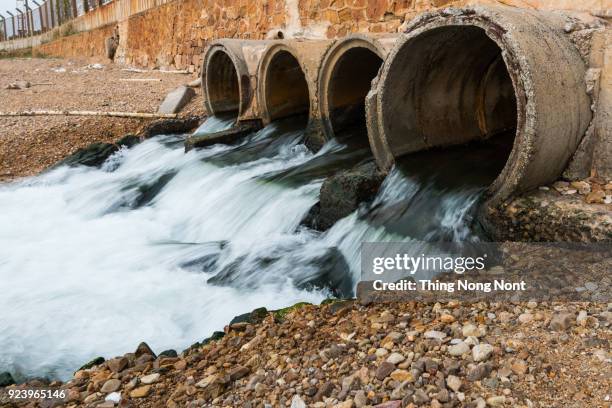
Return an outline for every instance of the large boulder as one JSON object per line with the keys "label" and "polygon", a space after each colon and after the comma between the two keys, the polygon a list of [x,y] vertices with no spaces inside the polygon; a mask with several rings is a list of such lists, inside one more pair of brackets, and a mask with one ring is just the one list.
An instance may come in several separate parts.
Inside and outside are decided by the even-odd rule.
{"label": "large boulder", "polygon": [[375,197],[384,178],[384,174],[378,171],[375,163],[368,161],[349,170],[340,172],[326,179],[321,187],[319,202],[312,207],[302,224],[315,230],[324,231],[330,228],[334,223],[355,211],[362,203],[370,201]]}
{"label": "large boulder", "polygon": [[98,142],[90,145],[84,148],[79,149],[74,153],[59,162],[56,166],[66,165],[69,166],[75,166],[80,165],[92,167],[97,167],[103,164],[105,160],[119,149],[115,144]]}
{"label": "large boulder", "polygon": [[140,137],[144,139],[159,135],[178,134],[184,134],[189,132],[196,128],[200,124],[201,118],[194,116],[176,119],[162,119],[154,121],[147,125],[139,134]]}
{"label": "large boulder", "polygon": [[10,385],[15,384],[15,382],[12,376],[9,372],[3,372],[1,373],[0,374],[0,387],[5,387]]}

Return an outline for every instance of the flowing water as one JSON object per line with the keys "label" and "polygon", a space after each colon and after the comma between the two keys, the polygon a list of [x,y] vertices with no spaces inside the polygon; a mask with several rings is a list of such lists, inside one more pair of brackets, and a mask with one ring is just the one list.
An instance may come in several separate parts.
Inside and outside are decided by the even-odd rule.
{"label": "flowing water", "polygon": [[[132,350],[142,340],[155,350],[182,349],[222,328],[234,316],[265,305],[268,309],[284,307],[300,301],[317,302],[333,294],[350,295],[359,277],[359,254],[361,242],[421,239],[477,240],[472,218],[475,205],[489,179],[451,188],[440,178],[422,178],[413,161],[398,165],[385,180],[377,198],[321,234],[299,225],[317,199],[323,177],[367,159],[367,152],[332,141],[314,155],[301,143],[304,131],[287,122],[266,127],[235,146],[217,146],[183,153],[183,135],[160,136],[114,154],[101,168],[62,167],[36,177],[0,186],[0,283],[0,372],[8,371],[20,378],[38,376],[66,379],[81,365],[96,356],[112,357]],[[234,121],[211,119],[197,131],[212,132],[228,128]]]}

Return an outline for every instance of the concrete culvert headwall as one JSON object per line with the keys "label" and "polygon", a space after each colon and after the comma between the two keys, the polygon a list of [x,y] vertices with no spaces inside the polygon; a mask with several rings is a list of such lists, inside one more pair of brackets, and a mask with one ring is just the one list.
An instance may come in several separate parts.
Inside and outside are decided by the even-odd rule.
{"label": "concrete culvert headwall", "polygon": [[310,109],[310,95],[308,83],[303,69],[297,57],[286,47],[280,45],[270,50],[262,60],[258,85],[259,89],[259,102],[261,106],[262,120],[266,123],[282,118],[301,115],[307,120]]}
{"label": "concrete culvert headwall", "polygon": [[368,126],[377,161],[382,169],[390,169],[396,157],[430,148],[447,146],[498,137],[509,132],[515,133],[511,152],[501,173],[489,188],[489,198],[492,202],[502,200],[514,193],[527,190],[552,181],[560,175],[584,134],[591,120],[590,101],[586,92],[584,64],[578,52],[562,31],[563,21],[554,14],[501,7],[475,7],[463,9],[449,9],[425,15],[410,23],[405,34],[390,54],[382,70],[376,87],[367,98]]}

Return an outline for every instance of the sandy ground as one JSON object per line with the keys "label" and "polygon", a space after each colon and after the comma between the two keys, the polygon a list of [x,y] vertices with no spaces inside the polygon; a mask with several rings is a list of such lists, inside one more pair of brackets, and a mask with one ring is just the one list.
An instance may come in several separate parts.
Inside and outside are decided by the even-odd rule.
{"label": "sandy ground", "polygon": [[[138,112],[155,112],[167,93],[178,86],[191,82],[196,76],[155,71],[141,72],[128,72],[124,66],[110,64],[94,67],[86,60],[28,58],[24,59],[0,59],[0,111],[47,110],[82,110]],[[135,133],[150,120],[101,117],[82,117],[41,116],[37,117],[0,117],[0,181],[36,174],[76,150],[96,141],[113,141],[129,133]],[[200,89],[196,89],[197,95],[181,114],[204,114]],[[32,86],[26,89],[10,90],[5,87],[17,81],[29,81]],[[160,81],[121,81],[129,78],[154,78]]]}

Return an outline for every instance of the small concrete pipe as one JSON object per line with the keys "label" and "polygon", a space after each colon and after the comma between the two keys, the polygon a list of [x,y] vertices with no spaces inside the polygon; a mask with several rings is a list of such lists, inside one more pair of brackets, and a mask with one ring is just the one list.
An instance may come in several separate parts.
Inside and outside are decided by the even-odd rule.
{"label": "small concrete pipe", "polygon": [[386,57],[399,37],[399,34],[388,34],[374,35],[354,34],[337,40],[326,53],[320,68],[317,82],[319,107],[318,118],[320,118],[325,139],[330,140],[348,128],[358,130],[353,134],[367,136],[365,113],[365,98],[371,88],[372,81],[377,75]]}
{"label": "small concrete pipe", "polygon": [[[316,88],[317,74],[324,54],[333,42],[332,40],[308,40],[297,39],[293,40],[278,40],[268,45],[261,58],[258,69],[257,97],[261,117],[264,124],[286,117],[302,115],[311,119],[317,110],[318,101],[316,95]],[[313,144],[323,144],[317,140]],[[313,138],[318,139],[318,135],[312,135]]]}
{"label": "small concrete pipe", "polygon": [[204,55],[202,70],[202,87],[206,107],[210,115],[233,114],[240,120],[250,120],[259,118],[257,102],[254,97],[257,84],[257,69],[262,53],[272,41],[264,40],[252,40],[222,39],[211,42]]}
{"label": "small concrete pipe", "polygon": [[366,103],[368,129],[373,151],[380,167],[387,171],[399,156],[434,147],[442,147],[495,137],[504,132],[515,132],[512,149],[503,169],[488,190],[489,205],[497,204],[514,194],[551,182],[560,176],[583,136],[591,120],[590,99],[586,92],[584,63],[575,47],[563,31],[564,21],[563,16],[552,13],[504,7],[477,7],[450,9],[425,14],[411,22],[387,58]]}

